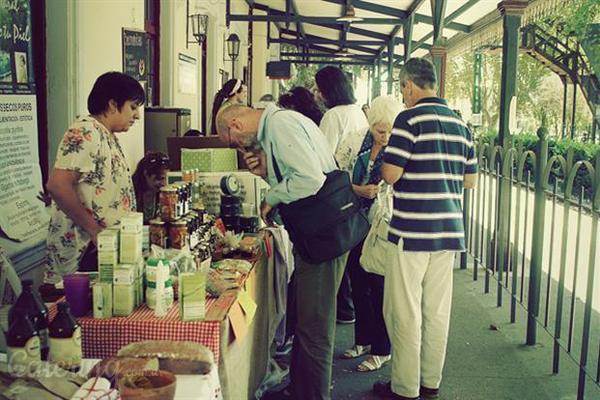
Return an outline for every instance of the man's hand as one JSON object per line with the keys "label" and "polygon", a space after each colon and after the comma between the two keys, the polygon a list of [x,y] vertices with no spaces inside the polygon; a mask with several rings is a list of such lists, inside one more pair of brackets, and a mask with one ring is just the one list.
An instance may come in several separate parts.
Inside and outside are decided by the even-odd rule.
{"label": "man's hand", "polygon": [[379,185],[369,184],[371,185],[353,185],[354,191],[361,197],[369,199],[373,199],[376,198],[378,193],[380,189]]}
{"label": "man's hand", "polygon": [[267,169],[266,156],[264,151],[260,149],[260,153],[258,155],[252,152],[244,152],[243,157],[251,173],[252,173],[263,178],[267,178]]}
{"label": "man's hand", "polygon": [[272,217],[270,214],[273,209],[273,207],[264,200],[263,200],[260,207],[260,211],[262,220],[264,221],[267,226],[273,226],[274,224]]}

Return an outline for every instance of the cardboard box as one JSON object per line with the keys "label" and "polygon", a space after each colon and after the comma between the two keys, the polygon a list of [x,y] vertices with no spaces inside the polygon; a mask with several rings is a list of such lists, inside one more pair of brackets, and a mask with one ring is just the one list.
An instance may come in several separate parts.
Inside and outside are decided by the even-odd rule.
{"label": "cardboard box", "polygon": [[131,314],[135,308],[134,285],[133,284],[129,285],[113,285],[113,316],[127,316]]}
{"label": "cardboard box", "polygon": [[130,212],[121,217],[120,226],[120,233],[138,233],[142,231],[143,223],[143,213],[135,212]]}
{"label": "cardboard box", "polygon": [[92,289],[93,293],[93,317],[95,318],[102,319],[111,318],[113,314],[113,289],[112,284],[108,283],[98,282],[93,285]]}
{"label": "cardboard box", "polygon": [[115,265],[110,265],[102,264],[98,266],[99,280],[99,282],[112,284],[113,282]]}
{"label": "cardboard box", "polygon": [[142,244],[142,234],[141,230],[137,233],[121,233],[120,238],[120,242],[119,257],[120,263],[127,264],[132,264],[137,263],[139,259],[143,257]]}
{"label": "cardboard box", "polygon": [[116,268],[114,269],[113,280],[113,284],[118,285],[133,285],[136,279],[135,275],[136,271],[133,265],[125,265],[121,264]]}
{"label": "cardboard box", "polygon": [[99,266],[104,265],[111,266],[115,267],[118,263],[118,252],[117,250],[111,251],[113,250],[109,251],[98,251],[98,264]]}
{"label": "cardboard box", "polygon": [[217,148],[193,149],[181,148],[181,170],[188,170],[197,169],[201,172],[214,172],[237,171],[238,169],[237,158],[237,152],[235,149],[223,148]]}
{"label": "cardboard box", "polygon": [[207,274],[204,272],[189,272],[179,274],[179,296],[180,318],[184,321],[204,320],[205,313],[206,287]]}
{"label": "cardboard box", "polygon": [[104,229],[98,234],[97,239],[97,245],[98,251],[106,252],[117,251],[119,244],[119,231],[116,229]]}

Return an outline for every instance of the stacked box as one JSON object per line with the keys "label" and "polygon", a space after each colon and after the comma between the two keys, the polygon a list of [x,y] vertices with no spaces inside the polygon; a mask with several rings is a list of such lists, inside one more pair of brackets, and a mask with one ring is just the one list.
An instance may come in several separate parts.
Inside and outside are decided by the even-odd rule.
{"label": "stacked box", "polygon": [[[102,266],[108,266],[113,267],[117,264],[118,260],[119,238],[119,230],[109,228],[104,230],[99,233],[97,238],[98,256],[98,269],[101,270]],[[112,281],[112,277],[108,282]],[[101,278],[102,281],[102,273]]]}
{"label": "stacked box", "polygon": [[192,170],[197,169],[201,172],[222,172],[237,171],[238,169],[237,158],[237,153],[235,149],[221,148],[189,149],[183,148],[181,150],[181,170]]}
{"label": "stacked box", "polygon": [[100,264],[98,267],[99,278],[99,282],[106,283],[113,283],[114,275],[114,271],[116,264],[115,262],[115,265],[104,264]]}
{"label": "stacked box", "polygon": [[143,258],[142,243],[142,233],[141,231],[137,233],[125,233],[121,232],[120,238],[119,259],[120,263],[127,264],[132,264],[136,263]]}
{"label": "stacked box", "polygon": [[112,317],[113,311],[113,301],[112,284],[102,282],[98,282],[93,285],[92,289],[93,293],[93,317],[96,318],[103,319]]}
{"label": "stacked box", "polygon": [[205,312],[206,286],[207,274],[204,272],[195,272],[181,273],[179,276],[179,304],[180,318],[184,321],[204,320]]}
{"label": "stacked box", "polygon": [[135,308],[134,285],[113,285],[113,316],[127,316],[131,314]]}
{"label": "stacked box", "polygon": [[138,233],[142,231],[143,223],[143,213],[135,212],[131,212],[126,214],[121,218],[120,225],[120,230],[122,234],[133,233]]}

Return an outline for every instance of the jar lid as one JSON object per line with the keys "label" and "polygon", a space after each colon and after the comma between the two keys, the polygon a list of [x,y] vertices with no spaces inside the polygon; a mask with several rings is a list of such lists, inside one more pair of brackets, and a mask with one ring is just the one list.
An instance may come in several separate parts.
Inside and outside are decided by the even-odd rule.
{"label": "jar lid", "polygon": [[187,224],[188,223],[184,220],[176,220],[178,221],[171,222],[172,227],[173,225],[178,226],[183,226]]}
{"label": "jar lid", "polygon": [[157,218],[149,221],[150,225],[163,225],[166,223],[159,218]]}
{"label": "jar lid", "polygon": [[173,186],[168,186],[160,189],[161,192],[176,192],[177,190],[177,188]]}

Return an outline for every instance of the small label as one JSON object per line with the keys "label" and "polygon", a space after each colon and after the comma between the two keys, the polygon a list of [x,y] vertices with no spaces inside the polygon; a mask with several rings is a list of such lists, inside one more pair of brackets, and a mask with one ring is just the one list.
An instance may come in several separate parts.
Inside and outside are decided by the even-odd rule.
{"label": "small label", "polygon": [[40,340],[38,336],[34,336],[27,341],[24,347],[7,347],[7,356],[9,371],[15,373],[23,373],[28,370],[32,363],[41,362]]}
{"label": "small label", "polygon": [[49,340],[50,344],[49,360],[60,365],[62,367],[67,369],[80,366],[82,357],[81,340],[81,328],[77,327],[73,333],[73,336],[68,338],[53,338],[51,336]]}

